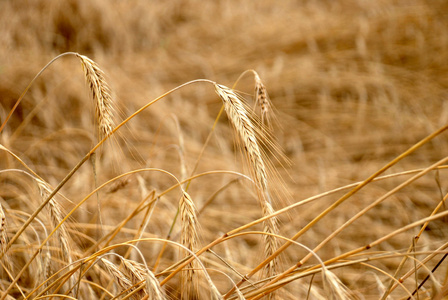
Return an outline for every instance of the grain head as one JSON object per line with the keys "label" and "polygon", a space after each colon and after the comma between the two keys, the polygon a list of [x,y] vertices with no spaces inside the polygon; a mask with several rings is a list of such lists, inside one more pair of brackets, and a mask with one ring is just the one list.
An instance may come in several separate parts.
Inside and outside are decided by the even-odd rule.
{"label": "grain head", "polygon": [[85,75],[85,78],[90,90],[93,99],[95,103],[96,117],[99,129],[99,138],[102,139],[111,134],[114,127],[113,115],[114,113],[113,103],[111,95],[110,89],[104,77],[104,73],[94,61],[87,57],[79,54],[76,55],[81,61]]}
{"label": "grain head", "polygon": [[[181,218],[181,243],[190,250],[193,251],[197,250],[199,235],[198,233],[199,227],[197,216],[197,211],[193,200],[187,192],[183,192],[179,205],[179,210]],[[194,260],[186,266],[185,276],[182,276],[182,299],[188,299],[197,297],[198,293],[197,266],[196,260]],[[185,256],[190,255],[186,251]]]}
{"label": "grain head", "polygon": [[147,299],[161,300],[166,298],[160,285],[159,282],[151,271],[146,268],[143,264],[121,257],[123,263],[124,269],[124,274],[129,278],[133,285],[135,285],[141,282],[146,282],[146,290],[139,291],[139,296],[143,297],[148,294],[149,298]]}
{"label": "grain head", "polygon": [[[122,272],[119,269],[115,264],[108,260],[104,258],[101,258],[101,262],[103,263],[106,268],[106,269],[112,277],[115,282],[121,290],[122,291],[129,290],[131,289],[133,285],[130,279]],[[134,299],[138,299],[136,298],[131,298]]]}
{"label": "grain head", "polygon": [[[61,224],[58,230],[58,238],[64,255],[67,259],[67,261],[70,265],[72,262],[71,248],[69,241],[69,235],[66,226],[64,222],[62,222],[64,218],[63,210],[61,206],[57,200],[53,197],[48,204],[48,210],[50,214],[51,223],[54,228]],[[52,192],[52,190],[48,183],[40,179],[36,178],[35,179],[38,185],[42,200],[45,201]]]}
{"label": "grain head", "polygon": [[268,95],[266,87],[261,80],[257,72],[254,71],[255,85],[255,102],[257,106],[260,106],[261,116],[261,121],[262,125],[268,128],[272,129],[271,120],[273,116],[272,105]]}
{"label": "grain head", "polygon": [[238,135],[241,142],[244,147],[244,152],[247,157],[252,174],[259,189],[265,192],[268,188],[268,185],[266,169],[256,135],[255,128],[247,110],[240,98],[236,95],[234,91],[229,88],[215,83],[215,90],[220,97],[224,104],[225,110],[230,121]]}
{"label": "grain head", "polygon": [[3,254],[4,259],[9,266],[10,264],[9,257],[6,253],[6,248],[8,241],[7,234],[7,230],[6,215],[3,209],[3,207],[0,203],[0,250]]}

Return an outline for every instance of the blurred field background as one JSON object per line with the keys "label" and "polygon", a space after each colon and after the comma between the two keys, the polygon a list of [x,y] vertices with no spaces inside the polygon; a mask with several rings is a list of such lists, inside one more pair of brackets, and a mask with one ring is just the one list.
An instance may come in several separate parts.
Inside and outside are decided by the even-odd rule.
{"label": "blurred field background", "polygon": [[[292,166],[276,164],[290,198],[276,204],[275,209],[339,187],[364,180],[417,142],[448,123],[448,2],[441,0],[315,1],[105,1],[28,1],[0,1],[0,117],[2,122],[33,77],[55,56],[70,50],[93,59],[104,71],[117,106],[117,123],[145,104],[169,90],[190,80],[206,78],[231,87],[243,71],[255,69],[265,84],[276,111],[278,126],[273,128],[276,138]],[[93,106],[79,61],[73,55],[56,60],[33,84],[1,134],[0,143],[17,155],[52,186],[56,186],[97,142]],[[211,84],[197,83],[186,87],[159,101],[120,129],[115,140],[103,146],[98,154],[96,167],[98,185],[129,170],[147,167],[165,169],[181,179],[191,172],[222,104]],[[317,252],[323,261],[367,244],[411,223],[429,216],[447,192],[447,172],[441,170],[430,172],[376,206]],[[199,209],[220,187],[233,182],[200,213],[201,245],[206,245],[224,233],[261,217],[259,205],[247,185],[232,181],[238,177],[226,174],[217,174],[193,180],[188,191]],[[88,249],[101,235],[96,228],[98,206],[106,233],[128,216],[148,193],[162,191],[176,183],[166,175],[148,172],[129,177],[129,184],[114,193],[103,191],[88,201],[75,213],[70,226],[79,249]],[[356,213],[410,177],[403,175],[372,183],[331,212],[297,241],[312,249]],[[388,285],[403,256],[397,255],[364,264],[357,264],[333,270],[355,299],[380,299]],[[32,213],[40,201],[38,189],[27,176],[4,171],[0,176],[0,200],[6,212],[9,237],[23,223],[15,212]],[[222,117],[195,173],[216,170],[230,170],[247,173],[236,150],[232,130],[226,118]],[[232,239],[214,249],[243,275],[261,263],[260,236],[249,235]],[[343,195],[342,191],[297,208],[281,216],[280,234],[289,238]],[[385,172],[389,174],[424,168],[446,157],[447,133],[443,133]],[[161,197],[146,231],[148,237],[166,238],[177,209],[178,190]],[[60,199],[67,212],[96,187],[91,163],[87,162],[60,191],[71,201]],[[275,293],[280,299],[327,299],[320,274],[297,279]],[[424,252],[413,257],[417,262],[448,241],[447,218],[442,218],[429,224],[414,250]],[[362,253],[366,256],[382,253],[395,254],[406,252],[419,230],[417,226]],[[389,299],[406,298],[444,255],[439,254],[392,292]],[[443,262],[421,291],[420,300],[432,297],[440,290],[447,292],[447,263]],[[15,277],[29,254],[23,245],[39,245],[38,233],[30,231],[11,248],[21,259],[14,260],[10,271]],[[37,263],[26,271],[19,283],[25,294],[39,284]],[[309,252],[292,245],[283,255],[286,270]],[[159,242],[140,246],[151,270],[162,246]],[[131,240],[142,219],[137,217],[114,239],[115,243]],[[254,89],[253,75],[245,75],[235,89],[250,100]],[[178,248],[168,246],[158,272],[178,261]],[[209,271],[221,294],[232,288],[228,279],[218,272]],[[208,254],[203,262],[209,267],[223,270],[238,283],[239,277]],[[23,167],[3,150],[0,156],[1,171]],[[180,296],[176,276],[167,289],[168,297],[175,299]],[[3,270],[1,286],[4,291],[12,281]],[[415,267],[412,258],[399,272],[398,277]],[[171,239],[179,241],[177,224]],[[15,286],[9,295],[21,298]],[[127,248],[116,250],[123,255]]]}

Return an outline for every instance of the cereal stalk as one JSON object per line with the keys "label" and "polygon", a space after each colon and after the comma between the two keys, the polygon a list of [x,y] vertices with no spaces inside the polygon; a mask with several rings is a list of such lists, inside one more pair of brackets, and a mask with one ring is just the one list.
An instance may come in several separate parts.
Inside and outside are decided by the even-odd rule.
{"label": "cereal stalk", "polygon": [[[225,110],[229,119],[238,135],[244,150],[244,152],[249,163],[249,167],[257,185],[257,192],[262,210],[263,216],[271,215],[274,211],[272,207],[271,198],[269,193],[266,167],[262,156],[256,133],[257,132],[249,115],[249,113],[240,99],[232,90],[222,85],[215,84],[215,90],[224,103]],[[271,235],[266,235],[265,240],[265,257],[271,256],[277,248],[276,238]],[[277,219],[273,217],[264,222],[264,231],[268,233],[278,234],[278,223]],[[272,261],[265,268],[266,275],[271,276],[275,274],[275,268],[276,262]]]}

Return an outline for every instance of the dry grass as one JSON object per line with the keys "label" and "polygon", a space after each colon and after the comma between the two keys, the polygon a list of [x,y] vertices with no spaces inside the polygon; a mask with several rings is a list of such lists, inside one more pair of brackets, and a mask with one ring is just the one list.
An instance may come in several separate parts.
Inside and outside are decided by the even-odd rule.
{"label": "dry grass", "polygon": [[[447,2],[439,0],[381,1],[242,1],[206,2],[195,0],[165,3],[110,1],[4,1],[0,2],[0,163],[0,240],[1,246],[0,299],[66,298],[85,299],[213,299],[348,299],[442,299],[447,296],[447,183],[448,73]],[[283,152],[293,164],[285,163]]]}

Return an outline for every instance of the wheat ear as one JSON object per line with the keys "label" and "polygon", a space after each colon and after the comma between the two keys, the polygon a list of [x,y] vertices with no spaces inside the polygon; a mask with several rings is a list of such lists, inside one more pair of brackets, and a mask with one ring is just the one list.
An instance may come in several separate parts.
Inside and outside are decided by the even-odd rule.
{"label": "wheat ear", "polygon": [[128,277],[124,275],[124,273],[119,270],[117,266],[110,261],[104,258],[101,258],[102,263],[105,265],[106,269],[109,273],[113,277],[115,281],[121,289],[121,291],[129,290],[131,289],[133,285],[131,281]]}
{"label": "wheat ear", "polygon": [[6,217],[5,213],[1,204],[0,205],[0,245],[0,250],[3,254],[4,260],[8,266],[8,267],[12,266],[11,262],[8,255],[6,253],[6,248],[8,240],[7,235],[7,230]]}
{"label": "wheat ear", "polygon": [[130,279],[132,284],[135,285],[142,281],[146,281],[146,291],[142,290],[139,296],[142,298],[146,295],[148,295],[148,299],[161,300],[166,298],[158,281],[152,272],[143,265],[132,260],[126,259],[122,257],[121,258],[124,268],[124,272]]}
{"label": "wheat ear", "polygon": [[109,87],[104,77],[104,73],[94,61],[87,57],[79,54],[75,54],[81,61],[84,70],[86,82],[88,85],[93,99],[95,103],[96,116],[99,128],[99,137],[102,139],[111,134],[114,127],[113,116],[113,103]]}
{"label": "wheat ear", "polygon": [[[257,132],[246,108],[238,96],[229,88],[222,85],[215,84],[215,90],[224,103],[225,110],[229,119],[238,135],[241,142],[244,147],[244,152],[247,158],[252,175],[255,179],[256,184],[258,188],[257,190],[263,215],[269,215],[274,212],[271,202],[268,186],[268,182],[266,168],[259,145],[256,133]],[[265,256],[267,257],[274,253],[277,248],[276,238],[268,234],[265,238]],[[278,234],[278,229],[277,220],[273,217],[264,222],[265,228],[265,232],[273,234]],[[275,272],[275,262],[271,261],[266,270],[268,276],[272,276]]]}
{"label": "wheat ear", "polygon": [[[66,225],[63,221],[64,217],[63,216],[62,209],[59,203],[53,198],[49,202],[48,208],[52,225],[54,228],[61,224],[57,232],[58,239],[62,249],[63,256],[67,257],[66,258],[66,262],[70,265],[72,264],[72,260],[71,249],[69,241],[69,235],[67,230]],[[39,178],[35,178],[41,195],[41,198],[45,200],[52,192],[52,190],[48,184]]]}
{"label": "wheat ear", "polygon": [[0,237],[1,249],[2,253],[5,253],[6,249],[7,240],[6,229],[6,216],[3,209],[2,205],[0,203],[0,222],[1,220],[0,229]]}
{"label": "wheat ear", "polygon": [[[197,217],[197,211],[194,203],[189,194],[184,191],[179,203],[179,210],[181,218],[181,242],[185,247],[194,252],[196,250],[198,243],[198,227],[199,225]],[[197,267],[197,263],[195,259],[191,263],[186,266],[186,275],[182,277],[182,299],[188,299],[197,297],[198,291],[198,283],[196,271]],[[189,256],[189,253],[185,252],[185,256]]]}
{"label": "wheat ear", "polygon": [[[278,219],[274,217],[269,219],[264,222],[264,231],[270,235],[264,235],[265,247],[264,251],[266,257],[270,257],[278,248],[278,240],[272,235],[278,234],[279,230]],[[276,272],[277,266],[277,260],[273,259],[265,266],[264,271],[267,277],[273,276]],[[261,205],[262,207],[263,215],[266,216],[273,214],[275,212],[273,208],[269,202],[265,201]]]}
{"label": "wheat ear", "polygon": [[256,105],[259,105],[261,110],[261,120],[262,124],[268,126],[266,127],[271,128],[270,117],[271,111],[272,113],[272,108],[267,91],[266,87],[265,86],[261,80],[257,72],[254,71],[255,89],[255,99]]}
{"label": "wheat ear", "polygon": [[[64,218],[63,210],[61,206],[57,200],[53,196],[53,198],[49,200],[47,207],[50,213],[50,217],[53,228],[56,228],[60,223],[60,226],[57,231],[58,238],[61,248],[63,256],[68,265],[71,271],[73,267],[72,250],[70,243],[70,240],[67,228],[65,222],[63,222]],[[41,197],[44,200],[48,198],[52,192],[52,189],[49,184],[39,178],[35,178],[40,191]],[[48,250],[47,254],[45,266],[45,271],[46,273],[50,272],[51,268],[51,254]],[[74,294],[78,293],[77,292],[77,283],[76,279],[78,272],[77,270],[74,275],[70,279],[70,283],[74,290]]]}
{"label": "wheat ear", "polygon": [[266,168],[262,158],[260,148],[255,134],[256,130],[248,114],[247,110],[237,95],[229,88],[215,83],[215,89],[217,93],[223,101],[226,113],[244,146],[245,153],[248,158],[253,175],[255,177],[255,181],[258,187],[262,191],[267,191],[268,188]]}

